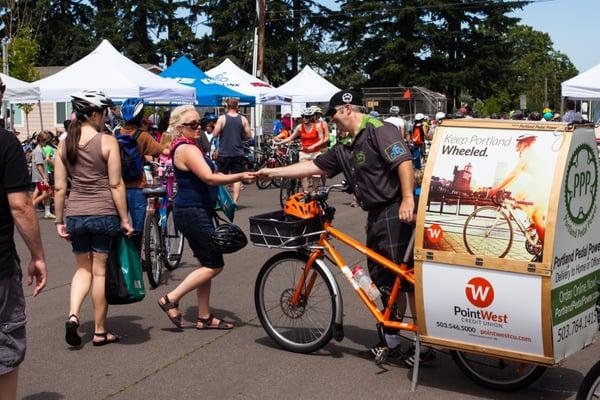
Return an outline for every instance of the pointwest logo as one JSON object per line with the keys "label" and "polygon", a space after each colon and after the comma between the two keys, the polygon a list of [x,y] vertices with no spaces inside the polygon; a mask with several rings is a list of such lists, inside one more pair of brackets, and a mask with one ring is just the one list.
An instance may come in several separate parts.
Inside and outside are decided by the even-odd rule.
{"label": "pointwest logo", "polygon": [[476,277],[469,280],[466,286],[465,290],[466,296],[470,303],[479,308],[485,308],[489,307],[492,303],[494,299],[494,289],[489,281],[481,277]]}
{"label": "pointwest logo", "polygon": [[433,224],[428,228],[427,228],[425,232],[426,234],[426,239],[430,242],[434,244],[440,242],[443,238],[443,234],[444,234],[443,230],[441,226],[437,224]]}

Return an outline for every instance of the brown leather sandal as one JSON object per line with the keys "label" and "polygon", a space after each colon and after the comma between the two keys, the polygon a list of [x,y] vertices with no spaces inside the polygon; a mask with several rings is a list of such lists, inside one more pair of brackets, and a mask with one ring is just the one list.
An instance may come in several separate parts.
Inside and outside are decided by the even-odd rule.
{"label": "brown leather sandal", "polygon": [[169,319],[177,328],[182,329],[183,327],[183,321],[181,313],[178,314],[174,317],[168,314],[168,310],[175,309],[179,307],[179,303],[174,303],[170,301],[167,295],[166,295],[161,298],[166,302],[162,304],[159,299],[158,304],[160,307],[166,314]]}

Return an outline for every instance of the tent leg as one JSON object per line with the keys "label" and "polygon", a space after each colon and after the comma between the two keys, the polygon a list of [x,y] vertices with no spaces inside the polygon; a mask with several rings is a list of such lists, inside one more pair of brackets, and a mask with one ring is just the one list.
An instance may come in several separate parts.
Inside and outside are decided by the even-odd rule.
{"label": "tent leg", "polygon": [[565,101],[565,97],[562,97],[561,95],[561,99],[560,112],[561,116],[563,115],[564,111]]}
{"label": "tent leg", "polygon": [[38,106],[40,121],[41,131],[45,130],[44,129],[43,119],[42,114],[41,106],[41,102],[42,101],[38,100]]}

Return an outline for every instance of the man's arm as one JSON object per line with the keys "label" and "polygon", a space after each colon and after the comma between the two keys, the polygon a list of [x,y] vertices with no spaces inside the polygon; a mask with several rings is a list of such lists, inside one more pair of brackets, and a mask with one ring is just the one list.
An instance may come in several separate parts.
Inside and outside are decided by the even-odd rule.
{"label": "man's arm", "polygon": [[410,159],[399,164],[397,168],[401,189],[402,198],[399,210],[399,219],[403,222],[413,222],[413,215],[415,207],[414,202],[414,172],[413,165]]}
{"label": "man's arm", "polygon": [[45,287],[47,276],[44,254],[37,216],[32,204],[30,196],[27,192],[14,192],[7,194],[8,201],[12,216],[18,231],[28,248],[31,254],[31,260],[28,267],[28,285],[32,285],[35,276],[36,284],[33,295],[36,296]]}
{"label": "man's arm", "polygon": [[250,125],[248,120],[246,117],[242,116],[242,122],[244,131],[243,138],[246,140],[252,139],[252,135]]}
{"label": "man's arm", "polygon": [[256,172],[258,177],[263,177],[274,178],[278,177],[299,178],[315,175],[325,175],[325,172],[320,169],[312,160],[307,162],[302,162],[290,165],[290,166],[274,168],[264,168]]}
{"label": "man's arm", "polygon": [[212,134],[214,138],[215,137],[219,137],[225,125],[225,115],[221,115],[218,119],[216,123]]}

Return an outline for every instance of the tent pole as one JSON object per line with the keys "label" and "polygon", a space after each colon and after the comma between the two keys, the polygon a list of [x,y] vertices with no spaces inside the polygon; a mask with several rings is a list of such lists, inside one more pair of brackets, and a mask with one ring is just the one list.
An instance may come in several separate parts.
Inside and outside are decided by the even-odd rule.
{"label": "tent pole", "polygon": [[561,116],[563,115],[564,111],[565,101],[565,97],[561,96],[561,101],[560,112]]}
{"label": "tent pole", "polygon": [[42,115],[41,104],[41,100],[38,100],[38,106],[40,121],[41,131],[45,130],[44,129],[43,119]]}

